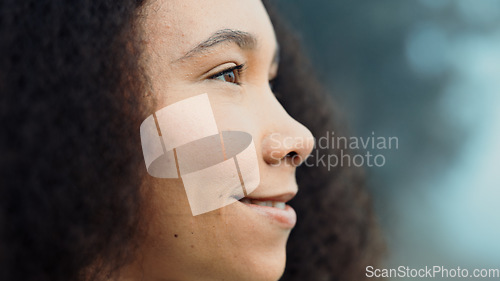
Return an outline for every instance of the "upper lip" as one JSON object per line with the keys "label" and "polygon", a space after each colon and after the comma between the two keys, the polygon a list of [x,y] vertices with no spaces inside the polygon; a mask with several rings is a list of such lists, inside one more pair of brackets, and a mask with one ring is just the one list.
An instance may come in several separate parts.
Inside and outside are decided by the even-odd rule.
{"label": "upper lip", "polygon": [[265,196],[267,197],[256,195],[258,194],[252,195],[250,195],[246,197],[243,198],[245,198],[253,200],[266,201],[270,201],[283,202],[285,203],[291,200],[296,194],[296,192],[288,192],[279,195],[273,196]]}

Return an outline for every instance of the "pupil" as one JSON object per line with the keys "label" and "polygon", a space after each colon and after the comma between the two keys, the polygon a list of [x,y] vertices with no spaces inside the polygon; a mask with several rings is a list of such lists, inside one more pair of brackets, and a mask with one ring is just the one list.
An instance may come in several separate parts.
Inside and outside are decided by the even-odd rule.
{"label": "pupil", "polygon": [[235,77],[234,72],[230,72],[230,73],[225,74],[225,80],[228,82],[234,83],[235,79]]}

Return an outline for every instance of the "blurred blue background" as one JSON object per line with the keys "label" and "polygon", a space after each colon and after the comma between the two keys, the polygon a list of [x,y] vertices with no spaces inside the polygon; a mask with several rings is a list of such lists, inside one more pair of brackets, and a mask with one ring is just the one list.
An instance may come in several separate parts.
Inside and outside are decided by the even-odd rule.
{"label": "blurred blue background", "polygon": [[303,1],[295,0],[276,0],[276,4],[289,23],[298,30],[320,78],[328,87],[350,121],[352,135],[369,137],[373,131],[380,136],[398,136],[400,149],[385,152],[387,162],[384,167],[368,169],[368,182],[389,249],[388,266],[405,265],[415,267],[439,265],[475,268],[500,268],[500,17],[500,0],[411,0],[344,1],[322,0]]}

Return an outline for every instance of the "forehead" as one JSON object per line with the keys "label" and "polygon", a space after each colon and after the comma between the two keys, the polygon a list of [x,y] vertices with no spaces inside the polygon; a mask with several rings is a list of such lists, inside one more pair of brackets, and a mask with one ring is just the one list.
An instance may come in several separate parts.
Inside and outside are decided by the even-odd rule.
{"label": "forehead", "polygon": [[237,30],[250,33],[256,37],[259,47],[265,47],[274,48],[276,40],[272,26],[262,2],[257,0],[157,0],[153,0],[144,6],[140,16],[143,29],[145,42],[156,54],[168,57],[172,60],[183,56],[192,48],[218,31],[225,29]]}

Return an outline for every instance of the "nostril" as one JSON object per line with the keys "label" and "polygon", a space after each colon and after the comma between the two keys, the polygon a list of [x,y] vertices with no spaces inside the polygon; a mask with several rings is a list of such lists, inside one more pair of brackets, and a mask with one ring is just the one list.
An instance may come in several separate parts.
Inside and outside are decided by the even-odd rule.
{"label": "nostril", "polygon": [[291,164],[293,166],[299,166],[302,161],[301,157],[300,156],[297,152],[293,151],[291,152],[290,152],[285,156],[286,162]]}

